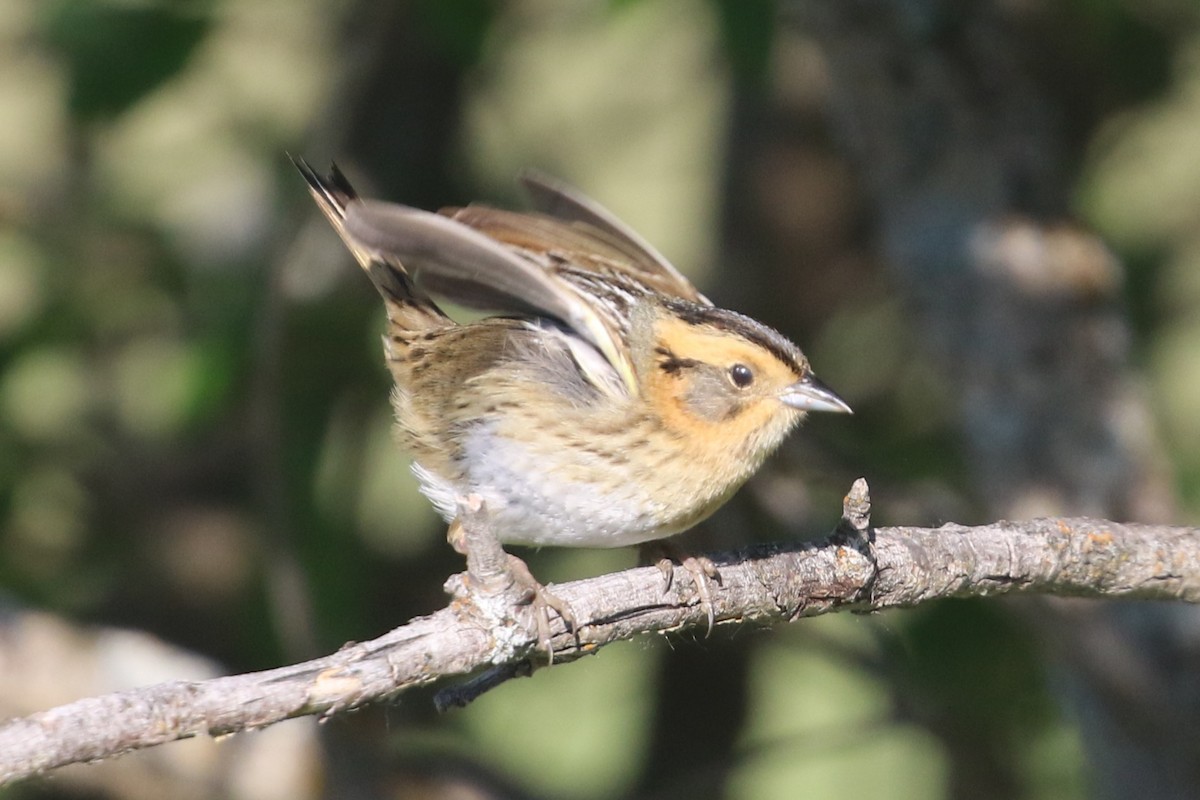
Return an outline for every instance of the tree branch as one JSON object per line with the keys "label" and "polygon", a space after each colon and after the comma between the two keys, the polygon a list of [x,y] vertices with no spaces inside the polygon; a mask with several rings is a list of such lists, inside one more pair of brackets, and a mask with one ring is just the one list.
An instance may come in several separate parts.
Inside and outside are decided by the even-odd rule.
{"label": "tree branch", "polygon": [[[970,527],[949,524],[935,529],[906,527],[871,529],[865,481],[859,480],[847,498],[844,520],[834,534],[822,542],[761,544],[743,550],[710,556],[720,571],[720,585],[710,587],[717,624],[750,623],[766,626],[840,610],[867,612],[914,605],[937,598],[986,596],[1015,592],[1092,597],[1200,602],[1200,529],[1120,524],[1101,520],[1058,518]],[[468,572],[446,582],[454,598],[447,608],[414,620],[370,642],[352,644],[327,657],[269,671],[196,682],[179,681],[82,700],[0,725],[0,785],[71,763],[99,760],[129,751],[202,734],[219,736],[309,714],[324,717],[452,676],[486,672],[438,699],[442,706],[465,702],[497,684],[545,663],[545,654],[537,650],[538,629],[526,606],[498,610],[494,595]],[[708,624],[687,572],[679,567],[667,592],[658,568],[645,567],[554,586],[553,593],[570,605],[582,626],[572,635],[556,617],[550,633],[555,662],[571,661],[614,641]]]}

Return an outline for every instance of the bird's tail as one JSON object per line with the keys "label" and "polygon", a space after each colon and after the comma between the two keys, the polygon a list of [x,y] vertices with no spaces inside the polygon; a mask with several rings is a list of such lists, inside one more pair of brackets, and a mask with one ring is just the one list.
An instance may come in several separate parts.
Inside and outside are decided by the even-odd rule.
{"label": "bird's tail", "polygon": [[336,165],[331,164],[329,175],[320,175],[303,159],[290,157],[308,184],[311,193],[320,208],[368,276],[384,300],[388,318],[394,333],[424,331],[454,324],[423,291],[419,290],[401,262],[388,254],[372,250],[366,247],[347,232],[345,221],[354,204],[361,202],[352,186]]}

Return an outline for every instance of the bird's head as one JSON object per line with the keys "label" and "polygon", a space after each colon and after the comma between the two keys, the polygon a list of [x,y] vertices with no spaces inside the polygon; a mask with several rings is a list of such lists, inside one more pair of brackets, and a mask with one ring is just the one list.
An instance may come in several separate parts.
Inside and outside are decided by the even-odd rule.
{"label": "bird's head", "polygon": [[657,411],[669,431],[723,451],[752,472],[810,410],[849,413],[851,408],[813,375],[807,359],[797,346],[776,331],[748,317],[726,310],[675,300],[659,303],[648,320],[645,353],[638,361],[644,399]]}

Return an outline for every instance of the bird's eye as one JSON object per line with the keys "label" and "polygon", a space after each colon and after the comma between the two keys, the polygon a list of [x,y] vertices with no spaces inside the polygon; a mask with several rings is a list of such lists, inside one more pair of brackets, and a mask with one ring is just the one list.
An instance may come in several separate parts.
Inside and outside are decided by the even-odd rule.
{"label": "bird's eye", "polygon": [[745,388],[751,385],[754,379],[754,375],[750,368],[743,364],[738,363],[729,368],[729,372],[730,378],[737,388]]}

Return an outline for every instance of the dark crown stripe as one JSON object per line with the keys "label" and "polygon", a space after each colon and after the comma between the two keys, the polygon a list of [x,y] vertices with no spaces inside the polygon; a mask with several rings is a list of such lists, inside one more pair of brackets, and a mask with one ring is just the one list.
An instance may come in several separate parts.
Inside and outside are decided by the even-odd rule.
{"label": "dark crown stripe", "polygon": [[755,343],[770,352],[783,363],[787,365],[798,375],[803,375],[807,371],[799,350],[791,341],[773,329],[741,314],[724,309],[697,305],[686,301],[670,300],[664,304],[683,321],[693,325],[705,325],[737,335]]}

